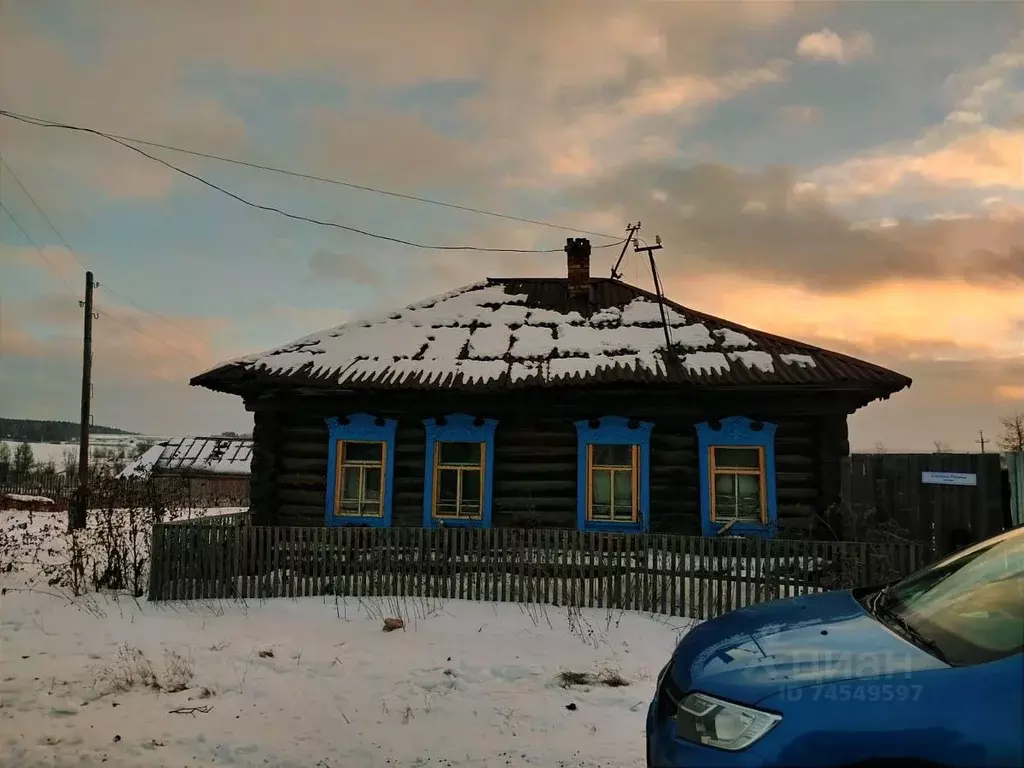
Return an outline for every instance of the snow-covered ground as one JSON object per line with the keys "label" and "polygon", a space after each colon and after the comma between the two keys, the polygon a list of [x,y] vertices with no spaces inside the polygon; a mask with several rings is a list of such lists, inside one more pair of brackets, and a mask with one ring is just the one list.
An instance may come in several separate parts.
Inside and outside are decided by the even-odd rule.
{"label": "snow-covered ground", "polygon": [[[656,674],[691,621],[612,611],[414,599],[276,599],[245,604],[234,602],[155,604],[105,596],[71,598],[45,584],[26,589],[26,573],[0,574],[0,716],[0,764],[6,768],[37,766],[275,766],[279,768],[338,768],[345,766],[627,768],[644,764],[643,725]],[[563,687],[559,675],[568,670],[592,675],[591,685]],[[402,617],[406,628],[383,633],[383,617]],[[14,525],[26,513],[0,512],[0,521]],[[628,685],[607,686],[619,675]]]}
{"label": "snow-covered ground", "polygon": [[[112,450],[116,451],[123,448],[130,457],[138,443],[153,444],[167,438],[153,436],[131,435],[91,435],[90,440],[90,454],[101,453]],[[76,463],[79,451],[78,441],[64,443],[28,443],[32,449],[34,461],[38,464],[46,464],[52,461],[58,469],[62,469],[66,459],[72,463]],[[0,440],[0,443],[6,444],[13,455],[20,443],[12,440]]]}

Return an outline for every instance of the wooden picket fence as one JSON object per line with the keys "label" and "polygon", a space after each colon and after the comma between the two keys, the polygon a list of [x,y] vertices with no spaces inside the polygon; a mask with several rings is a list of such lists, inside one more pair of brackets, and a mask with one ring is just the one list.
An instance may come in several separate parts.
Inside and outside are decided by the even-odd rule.
{"label": "wooden picket fence", "polygon": [[465,529],[260,527],[248,525],[244,514],[225,518],[154,525],[149,596],[150,600],[195,600],[325,596],[443,598],[621,609],[706,618],[756,602],[832,589],[878,583],[908,574],[923,564],[923,550],[919,545],[779,540],[721,539],[663,535],[626,535],[538,529]]}

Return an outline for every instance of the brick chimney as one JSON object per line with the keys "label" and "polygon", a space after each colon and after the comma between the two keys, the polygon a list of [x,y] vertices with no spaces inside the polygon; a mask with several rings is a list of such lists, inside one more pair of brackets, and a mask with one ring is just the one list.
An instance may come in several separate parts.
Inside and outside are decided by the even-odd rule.
{"label": "brick chimney", "polygon": [[591,242],[586,238],[567,238],[565,249],[567,257],[568,296],[577,299],[589,297]]}

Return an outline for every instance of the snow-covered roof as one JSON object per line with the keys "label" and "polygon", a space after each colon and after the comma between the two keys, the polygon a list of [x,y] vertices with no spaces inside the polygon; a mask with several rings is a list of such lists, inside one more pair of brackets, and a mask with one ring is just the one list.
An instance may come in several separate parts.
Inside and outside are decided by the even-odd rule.
{"label": "snow-covered roof", "polygon": [[185,437],[172,439],[153,446],[123,470],[118,477],[125,478],[145,478],[155,471],[161,474],[249,475],[252,452],[252,440],[248,439],[209,437]]}
{"label": "snow-covered roof", "polygon": [[[227,362],[192,379],[192,384],[235,393],[246,383],[286,383],[351,388],[399,388],[460,389],[566,385],[601,382],[739,384],[851,383],[889,393],[910,385],[908,377],[847,356],[744,327],[665,300],[665,323],[656,295],[612,279],[592,279],[589,299],[569,298],[565,279],[488,279],[377,317],[353,321],[300,339],[288,345]],[[665,325],[671,341],[672,354],[667,353]]]}

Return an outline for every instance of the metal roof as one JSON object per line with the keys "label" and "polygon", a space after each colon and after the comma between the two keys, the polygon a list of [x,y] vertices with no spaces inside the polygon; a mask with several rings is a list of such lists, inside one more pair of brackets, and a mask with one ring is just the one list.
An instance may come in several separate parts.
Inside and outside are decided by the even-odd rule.
{"label": "metal roof", "polygon": [[[228,362],[193,378],[191,384],[232,393],[264,384],[363,389],[497,390],[530,387],[561,387],[600,384],[672,384],[717,387],[744,386],[809,386],[854,389],[882,398],[912,384],[906,376],[859,359],[747,327],[668,301],[660,305],[655,294],[610,278],[591,278],[589,298],[570,298],[565,278],[489,279],[375,318],[355,321],[302,338],[289,345]],[[664,339],[667,323],[671,346]]]}
{"label": "metal roof", "polygon": [[121,473],[122,477],[144,477],[151,474],[210,475],[231,475],[244,476],[249,475],[253,443],[251,439],[212,437],[183,437],[165,441],[153,446]]}

